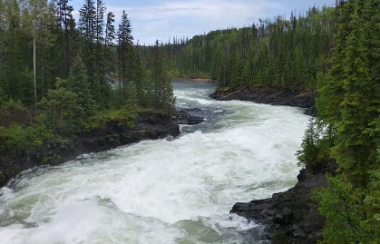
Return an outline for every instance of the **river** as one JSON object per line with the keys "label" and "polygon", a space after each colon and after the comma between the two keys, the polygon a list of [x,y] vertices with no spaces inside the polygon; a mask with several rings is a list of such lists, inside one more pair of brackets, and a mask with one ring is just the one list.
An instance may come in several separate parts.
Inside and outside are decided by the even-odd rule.
{"label": "river", "polygon": [[283,191],[295,185],[298,171],[295,154],[302,140],[309,118],[303,114],[303,109],[256,104],[251,102],[231,101],[213,101],[208,96],[216,87],[211,83],[174,82],[174,91],[177,98],[177,106],[183,108],[201,108],[206,120],[203,124],[192,126],[181,126],[182,135],[174,140],[166,140],[146,141],[101,153],[85,155],[56,167],[46,167],[25,171],[7,187],[0,189],[0,244],[7,244],[138,244],[161,244],[246,243],[247,235],[260,231],[260,226],[235,215],[228,214],[235,202],[270,197],[274,192]]}

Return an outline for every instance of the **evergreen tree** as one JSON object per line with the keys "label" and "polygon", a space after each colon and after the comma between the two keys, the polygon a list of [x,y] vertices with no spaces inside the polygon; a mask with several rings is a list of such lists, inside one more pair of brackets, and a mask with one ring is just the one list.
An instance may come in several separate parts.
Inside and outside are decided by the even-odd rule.
{"label": "evergreen tree", "polygon": [[88,82],[87,74],[86,69],[84,65],[80,56],[77,56],[74,60],[68,79],[68,90],[76,94],[77,96],[77,104],[80,106],[81,110],[77,112],[77,116],[79,120],[87,118],[96,114],[97,106],[91,95],[90,86]]}
{"label": "evergreen tree", "polygon": [[97,9],[94,0],[85,0],[85,4],[83,6],[79,11],[80,15],[79,22],[79,29],[82,41],[82,58],[87,70],[88,81],[90,84],[91,92],[95,98],[100,98],[100,85],[99,78],[97,71],[97,54],[96,50],[97,36]]}
{"label": "evergreen tree", "polygon": [[78,102],[76,93],[69,91],[64,87],[67,80],[64,80],[57,78],[56,87],[55,89],[49,90],[46,97],[42,99],[38,106],[40,109],[40,119],[54,131],[62,136],[74,134],[73,128],[76,128],[78,110],[82,109],[78,106]]}
{"label": "evergreen tree", "polygon": [[121,115],[120,118],[121,122],[126,124],[131,127],[135,125],[138,114],[139,107],[138,106],[138,102],[136,86],[135,87],[134,81],[131,81],[127,90],[127,98],[126,103],[123,107],[121,111]]}
{"label": "evergreen tree", "polygon": [[171,115],[174,109],[174,105],[175,99],[173,94],[173,90],[170,78],[168,75],[165,65],[165,59],[163,51],[163,47],[159,43],[157,39],[156,41],[154,52],[154,64],[153,68],[154,82],[154,88],[155,94],[154,92],[155,107],[158,109],[162,109],[166,114]]}
{"label": "evergreen tree", "polygon": [[103,53],[104,67],[106,74],[107,72],[108,77],[113,70],[114,72],[114,56],[112,46],[113,48],[113,42],[115,38],[115,28],[114,24],[115,20],[115,15],[111,12],[107,13],[107,18],[105,32],[104,44]]}
{"label": "evergreen tree", "polygon": [[126,12],[123,11],[121,22],[119,25],[118,34],[118,68],[119,76],[118,74],[119,81],[122,86],[120,88],[122,97],[126,98],[126,91],[128,86],[128,82],[132,80],[132,67],[133,43],[132,29],[130,21]]}
{"label": "evergreen tree", "polygon": [[56,45],[58,49],[57,51],[59,54],[59,60],[56,61],[60,63],[59,68],[59,75],[64,78],[68,77],[74,50],[75,34],[76,36],[75,27],[75,21],[73,17],[72,12],[74,11],[73,7],[69,4],[69,0],[55,0],[56,10],[55,9],[56,14],[57,28],[57,41]]}
{"label": "evergreen tree", "polygon": [[134,81],[138,98],[140,102],[138,104],[143,105],[144,98],[146,94],[145,93],[146,90],[143,88],[147,85],[144,84],[144,76],[140,54],[140,50],[138,45],[133,49],[132,68],[132,80]]}

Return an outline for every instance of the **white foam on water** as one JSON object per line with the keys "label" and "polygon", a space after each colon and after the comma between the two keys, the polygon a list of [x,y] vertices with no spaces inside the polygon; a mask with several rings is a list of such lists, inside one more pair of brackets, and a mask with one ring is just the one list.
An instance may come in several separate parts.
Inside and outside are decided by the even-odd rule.
{"label": "white foam on water", "polygon": [[285,107],[276,107],[236,101],[220,102],[207,99],[208,90],[201,87],[192,88],[189,93],[178,86],[176,90],[178,104],[186,104],[190,107],[212,108],[216,111],[227,111],[206,131],[198,131],[184,135],[173,141],[164,140],[146,141],[102,153],[86,155],[57,167],[45,168],[24,174],[17,182],[15,190],[3,187],[0,191],[0,239],[2,244],[57,244],[158,243],[230,243],[231,239],[237,243],[241,243],[234,233],[245,231],[258,225],[235,215],[227,215],[234,202],[268,197],[274,192],[286,190],[295,184],[298,171],[294,154],[299,147],[309,118],[303,114],[301,109]]}

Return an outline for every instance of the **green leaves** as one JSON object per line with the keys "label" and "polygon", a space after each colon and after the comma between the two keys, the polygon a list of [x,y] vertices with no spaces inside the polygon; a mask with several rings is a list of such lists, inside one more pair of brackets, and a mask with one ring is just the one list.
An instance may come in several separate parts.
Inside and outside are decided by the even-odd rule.
{"label": "green leaves", "polygon": [[333,143],[334,130],[330,127],[323,125],[319,125],[311,118],[309,126],[305,133],[301,146],[301,150],[297,152],[298,165],[306,168],[312,172],[319,172],[325,168],[330,161],[331,147]]}
{"label": "green leaves", "polygon": [[352,185],[344,182],[342,178],[338,176],[334,177],[328,176],[329,186],[318,191],[314,194],[314,198],[318,203],[320,213],[326,218],[326,225],[324,235],[324,241],[321,243],[330,244],[337,243],[341,244],[360,243],[368,243],[369,234],[362,227],[364,219],[364,214],[362,206],[363,193],[358,192],[354,192]]}
{"label": "green leaves", "polygon": [[29,149],[30,147],[37,148],[43,145],[44,142],[52,138],[53,134],[47,128],[42,125],[24,126],[12,123],[9,128],[0,127],[0,141],[3,143],[0,143],[0,151],[12,150],[16,149],[21,150]]}

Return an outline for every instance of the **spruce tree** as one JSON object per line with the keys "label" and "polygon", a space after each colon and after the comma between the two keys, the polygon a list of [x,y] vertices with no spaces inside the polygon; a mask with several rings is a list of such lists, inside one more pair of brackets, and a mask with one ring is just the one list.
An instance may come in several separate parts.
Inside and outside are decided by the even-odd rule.
{"label": "spruce tree", "polygon": [[105,68],[104,68],[107,75],[110,75],[110,72],[116,70],[113,68],[114,64],[114,56],[112,48],[113,46],[113,42],[115,38],[115,28],[114,24],[115,20],[115,15],[111,12],[110,11],[107,15],[106,25],[105,32],[103,55],[104,64]]}
{"label": "spruce tree", "polygon": [[129,126],[132,127],[135,125],[138,114],[138,110],[139,108],[138,104],[137,91],[134,81],[130,81],[129,84],[127,91],[127,99],[125,104],[121,110],[121,114],[120,119],[122,123],[124,123]]}
{"label": "spruce tree", "polygon": [[175,100],[173,93],[173,90],[171,80],[167,72],[163,50],[162,46],[159,44],[158,40],[156,40],[154,52],[154,64],[153,69],[154,83],[154,87],[155,95],[154,93],[155,107],[162,110],[167,114],[170,115],[173,113]]}
{"label": "spruce tree", "polygon": [[75,37],[76,39],[75,21],[72,14],[74,10],[73,7],[69,4],[69,0],[55,0],[56,11],[57,31],[57,43],[56,45],[58,49],[59,56],[59,60],[55,61],[60,63],[59,67],[59,75],[64,78],[67,78],[69,74],[71,63],[73,57],[74,47]]}
{"label": "spruce tree", "polygon": [[90,87],[88,80],[86,69],[84,65],[80,56],[79,55],[74,59],[73,63],[68,80],[68,90],[76,94],[77,96],[77,102],[81,109],[77,115],[79,120],[82,120],[94,115],[97,110],[97,105],[92,97]]}
{"label": "spruce tree", "polygon": [[119,27],[117,36],[118,42],[118,63],[119,81],[122,85],[121,90],[121,94],[124,99],[126,98],[126,90],[128,86],[128,82],[132,80],[132,72],[133,42],[132,29],[130,21],[126,12],[123,10],[122,18]]}
{"label": "spruce tree", "polygon": [[97,71],[98,70],[97,63],[97,56],[98,56],[96,47],[97,39],[97,9],[94,0],[85,0],[85,4],[83,6],[79,11],[80,15],[79,22],[79,28],[80,34],[82,41],[81,45],[83,61],[86,67],[88,80],[90,84],[92,94],[95,99],[99,101],[101,97],[100,77]]}

